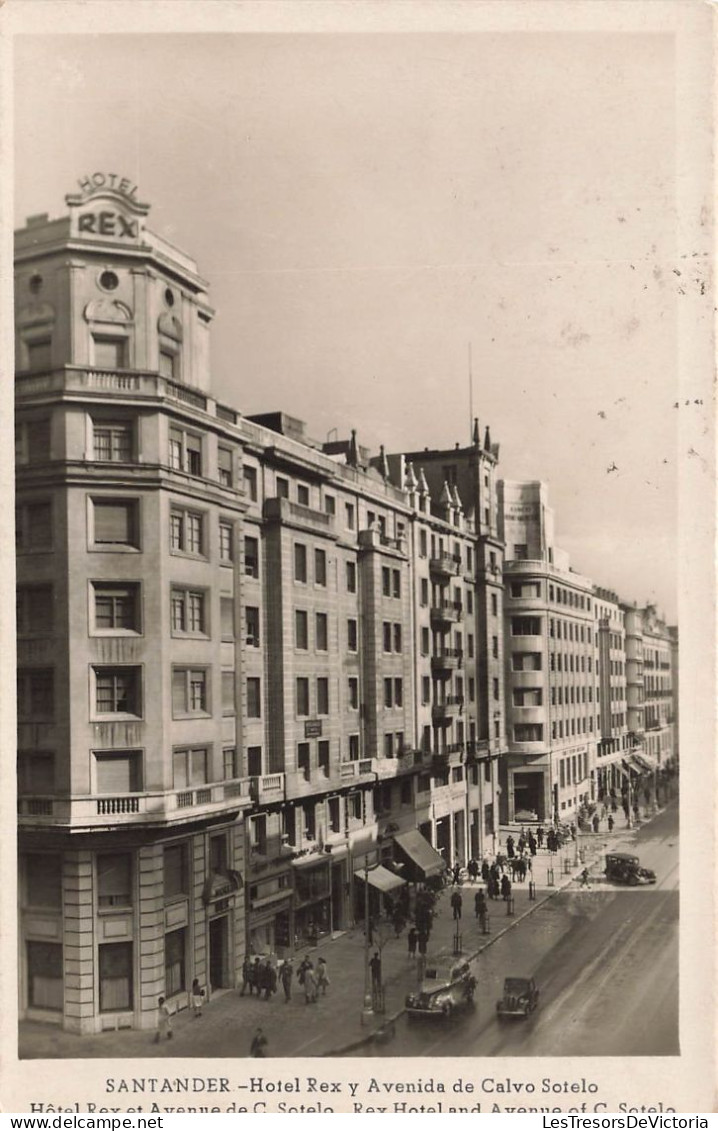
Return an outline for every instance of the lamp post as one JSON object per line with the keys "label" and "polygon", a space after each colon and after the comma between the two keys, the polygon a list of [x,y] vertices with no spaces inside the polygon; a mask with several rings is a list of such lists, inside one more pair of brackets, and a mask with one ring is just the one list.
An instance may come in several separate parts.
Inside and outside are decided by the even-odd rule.
{"label": "lamp post", "polygon": [[[370,865],[367,856],[365,857],[364,878],[365,887],[364,920],[365,945],[364,950],[364,999],[362,1011],[362,1023],[372,1018],[374,1013],[373,1002],[372,982],[369,962],[370,944],[369,938],[370,928],[369,872],[377,868],[380,862],[378,858],[374,864]],[[379,849],[377,844],[377,854]]]}

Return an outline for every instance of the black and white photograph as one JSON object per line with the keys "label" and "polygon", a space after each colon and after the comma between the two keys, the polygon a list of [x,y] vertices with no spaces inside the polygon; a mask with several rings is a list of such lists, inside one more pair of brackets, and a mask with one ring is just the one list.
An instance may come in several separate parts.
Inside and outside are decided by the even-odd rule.
{"label": "black and white photograph", "polygon": [[[4,209],[14,231],[5,350],[14,372],[14,453],[7,495],[15,494],[14,621],[7,633],[6,702],[4,783],[18,803],[3,843],[16,847],[4,985],[27,1110],[51,1110],[37,1061],[62,1081],[61,1061],[103,1061],[104,1102],[155,1107],[121,1062],[148,1060],[144,1077],[176,1076],[181,1062],[265,1060],[357,1061],[365,1079],[429,1079],[435,1060],[480,1082],[479,1108],[413,1107],[411,1111],[500,1110],[510,1083],[495,1068],[506,1057],[527,1080],[535,1058],[554,1106],[583,1078],[582,1101],[597,1099],[581,1058],[614,1058],[628,1079],[653,1057],[680,1065],[698,968],[683,981],[682,959],[713,937],[713,569],[712,210],[709,123],[699,128],[702,4],[268,4],[251,24],[244,4],[13,5],[2,145],[13,169]],[[699,1110],[677,1090],[668,1072],[657,1110]],[[703,674],[693,678],[697,632],[708,627]],[[346,1094],[330,1111],[381,1111]]]}

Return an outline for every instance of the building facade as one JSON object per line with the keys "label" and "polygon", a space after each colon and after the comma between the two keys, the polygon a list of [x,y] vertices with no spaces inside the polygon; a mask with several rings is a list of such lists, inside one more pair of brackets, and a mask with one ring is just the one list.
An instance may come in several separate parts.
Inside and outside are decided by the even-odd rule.
{"label": "building facade", "polygon": [[445,862],[494,850],[498,826],[499,760],[504,748],[500,544],[494,478],[499,451],[477,440],[460,452],[369,456],[356,441],[314,444],[300,421],[277,412],[250,419],[212,396],[209,361],[210,304],[194,261],[146,228],[147,209],[129,182],[99,172],[81,182],[64,219],[31,218],[16,240],[19,941],[21,1016],[51,1021],[80,1033],[154,1025],[160,994],[182,1009],[195,976],[214,994],[237,985],[246,953],[287,953],[360,920],[403,875],[425,876]]}

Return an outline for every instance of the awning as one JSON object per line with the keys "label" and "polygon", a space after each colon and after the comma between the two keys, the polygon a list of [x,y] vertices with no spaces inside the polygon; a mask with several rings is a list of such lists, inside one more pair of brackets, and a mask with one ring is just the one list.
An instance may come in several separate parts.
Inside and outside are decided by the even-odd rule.
{"label": "awning", "polygon": [[406,881],[393,873],[382,865],[378,865],[367,869],[359,869],[355,870],[354,874],[356,878],[366,881],[371,886],[376,888],[383,893],[387,893],[397,888],[405,885]]}
{"label": "awning", "polygon": [[656,769],[656,764],[652,757],[642,752],[637,754],[637,752],[632,755],[633,759],[638,765],[640,769],[652,772]]}
{"label": "awning", "polygon": [[428,842],[417,829],[394,836],[394,843],[408,858],[418,871],[422,874],[424,879],[441,874],[446,870],[446,864],[442,857]]}

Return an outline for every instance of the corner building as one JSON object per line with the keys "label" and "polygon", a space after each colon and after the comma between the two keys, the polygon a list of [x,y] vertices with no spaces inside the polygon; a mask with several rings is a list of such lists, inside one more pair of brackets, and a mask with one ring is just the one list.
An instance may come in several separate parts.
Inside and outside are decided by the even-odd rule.
{"label": "corner building", "polygon": [[214,995],[237,985],[245,953],[288,954],[364,917],[400,879],[374,866],[394,862],[419,879],[453,859],[490,850],[497,830],[498,760],[504,748],[500,544],[494,482],[498,450],[477,441],[462,451],[370,456],[355,440],[315,444],[300,421],[278,412],[249,419],[212,397],[208,334],[213,313],[194,261],[150,231],[134,185],[97,172],[67,198],[67,218],[32,217],[16,236],[18,761],[20,1013],[82,1033],[154,1025],[159,994],[183,1008],[194,976]]}

